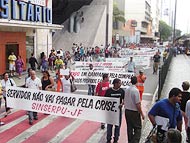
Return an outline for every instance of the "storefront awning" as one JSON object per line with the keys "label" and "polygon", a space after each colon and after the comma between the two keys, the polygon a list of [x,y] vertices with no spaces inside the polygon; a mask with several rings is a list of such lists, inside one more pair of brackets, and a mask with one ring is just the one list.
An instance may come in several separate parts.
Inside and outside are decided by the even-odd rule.
{"label": "storefront awning", "polygon": [[64,26],[62,25],[52,24],[42,23],[30,22],[22,21],[10,20],[4,19],[0,19],[0,26],[6,26],[17,27],[30,28],[41,29],[45,29],[60,30],[64,28]]}

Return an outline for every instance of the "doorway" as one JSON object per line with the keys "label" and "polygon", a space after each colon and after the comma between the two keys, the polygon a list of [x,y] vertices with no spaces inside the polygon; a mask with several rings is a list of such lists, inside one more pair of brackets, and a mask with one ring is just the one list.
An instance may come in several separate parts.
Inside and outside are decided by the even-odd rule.
{"label": "doorway", "polygon": [[9,70],[9,63],[8,58],[11,53],[14,52],[15,56],[17,57],[19,53],[19,44],[6,44],[6,70]]}

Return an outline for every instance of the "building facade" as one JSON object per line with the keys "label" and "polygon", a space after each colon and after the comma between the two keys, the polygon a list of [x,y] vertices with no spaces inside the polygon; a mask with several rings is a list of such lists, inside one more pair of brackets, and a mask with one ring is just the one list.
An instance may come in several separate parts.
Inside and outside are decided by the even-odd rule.
{"label": "building facade", "polygon": [[[20,55],[26,64],[30,56],[33,52],[37,58],[40,57],[40,52],[44,52],[47,56],[52,48],[52,30],[59,30],[63,28],[63,26],[57,25],[52,24],[52,0],[37,0],[39,1],[33,0],[0,0],[0,50],[1,48],[0,57],[0,74],[4,73],[8,68],[8,57],[13,51],[16,56]],[[26,65],[24,68],[27,69]]]}
{"label": "building facade", "polygon": [[128,35],[127,40],[126,38],[127,43],[143,43],[152,42],[153,37],[152,32],[152,26],[151,7],[151,1],[149,0],[137,0],[139,1],[133,0],[114,0],[118,3],[118,7],[122,10],[124,11],[124,15],[126,20],[126,23],[124,27],[123,27]]}

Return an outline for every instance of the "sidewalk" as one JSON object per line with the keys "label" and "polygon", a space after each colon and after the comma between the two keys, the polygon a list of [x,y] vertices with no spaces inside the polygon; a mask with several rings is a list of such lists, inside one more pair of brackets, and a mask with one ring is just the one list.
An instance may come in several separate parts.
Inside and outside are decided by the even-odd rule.
{"label": "sidewalk", "polygon": [[[161,99],[163,98],[167,98],[170,90],[174,87],[176,87],[182,89],[181,85],[183,81],[189,81],[190,83],[190,57],[189,57],[185,55],[177,55],[177,57],[173,57],[165,82],[161,95]],[[148,120],[142,132],[141,141],[139,142],[144,143],[145,139],[147,136],[152,127],[152,126],[149,120]],[[185,142],[186,137],[185,132],[184,126],[183,124],[183,129],[182,133],[183,141],[181,142]]]}

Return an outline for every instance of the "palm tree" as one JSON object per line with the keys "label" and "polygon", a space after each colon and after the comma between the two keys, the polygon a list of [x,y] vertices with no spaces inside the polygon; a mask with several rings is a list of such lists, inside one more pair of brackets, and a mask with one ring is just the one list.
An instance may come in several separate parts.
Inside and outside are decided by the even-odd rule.
{"label": "palm tree", "polygon": [[126,21],[124,16],[124,12],[120,10],[119,9],[116,3],[114,3],[113,8],[113,29],[118,29],[119,28],[118,25],[119,27],[119,22],[125,23]]}

